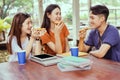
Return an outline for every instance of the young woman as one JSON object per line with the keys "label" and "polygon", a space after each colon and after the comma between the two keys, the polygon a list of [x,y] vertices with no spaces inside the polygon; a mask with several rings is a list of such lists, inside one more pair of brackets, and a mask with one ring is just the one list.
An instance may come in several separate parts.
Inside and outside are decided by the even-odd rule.
{"label": "young woman", "polygon": [[[11,55],[10,55],[9,59],[10,63],[12,61],[16,61],[18,60],[16,52],[20,51],[21,50],[26,50],[26,57],[29,58],[30,58],[31,53],[32,49],[34,51],[36,55],[41,53],[41,45],[40,40],[35,40],[37,39],[41,36],[40,34],[41,32],[35,29],[32,29],[32,23],[31,18],[29,14],[19,13],[15,15],[13,19],[10,31],[8,35],[8,50]],[[33,45],[34,43],[35,41],[35,46]]]}
{"label": "young woman", "polygon": [[45,35],[41,36],[42,44],[44,45],[45,53],[56,55],[57,54],[63,53],[70,50],[69,49],[69,48],[67,36],[69,35],[69,32],[65,24],[62,22],[61,17],[61,10],[59,6],[55,4],[52,4],[48,6],[45,11],[42,25],[41,27],[46,29],[47,33],[46,31]]}

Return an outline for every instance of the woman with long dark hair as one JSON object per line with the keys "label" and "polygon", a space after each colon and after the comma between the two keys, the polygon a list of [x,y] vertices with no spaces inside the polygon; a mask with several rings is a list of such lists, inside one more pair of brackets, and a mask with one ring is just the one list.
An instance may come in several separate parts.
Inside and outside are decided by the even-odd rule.
{"label": "woman with long dark hair", "polygon": [[44,36],[41,37],[42,43],[44,45],[45,53],[53,54],[54,55],[63,53],[69,51],[69,48],[67,36],[69,35],[69,32],[66,26],[62,20],[61,14],[61,10],[59,6],[56,4],[50,4],[46,9],[45,11],[43,20],[42,25],[41,27],[46,29],[47,32],[46,32]]}

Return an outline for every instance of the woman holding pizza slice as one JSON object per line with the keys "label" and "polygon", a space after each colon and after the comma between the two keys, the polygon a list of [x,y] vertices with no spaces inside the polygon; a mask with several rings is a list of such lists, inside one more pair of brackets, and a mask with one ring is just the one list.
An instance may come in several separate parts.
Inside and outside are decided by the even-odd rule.
{"label": "woman holding pizza slice", "polygon": [[51,54],[54,55],[63,53],[69,51],[69,48],[67,36],[69,35],[69,32],[66,26],[62,20],[61,19],[61,11],[60,7],[56,4],[50,4],[46,9],[44,15],[43,22],[41,27],[46,29],[47,32],[42,36],[41,35],[42,44],[44,45],[44,49],[45,53]]}
{"label": "woman holding pizza slice", "polygon": [[[17,52],[23,50],[27,51],[26,52],[26,58],[29,59],[30,59],[31,55],[37,55],[41,53],[41,47],[42,49],[41,43],[39,39],[40,36],[44,34],[44,32],[42,31],[37,30],[33,28],[32,27],[32,23],[31,16],[29,14],[25,13],[17,13],[14,17],[12,23],[10,31],[8,35],[8,51],[10,54],[9,60],[8,60],[9,62],[18,61]],[[34,52],[36,54],[31,54]]]}

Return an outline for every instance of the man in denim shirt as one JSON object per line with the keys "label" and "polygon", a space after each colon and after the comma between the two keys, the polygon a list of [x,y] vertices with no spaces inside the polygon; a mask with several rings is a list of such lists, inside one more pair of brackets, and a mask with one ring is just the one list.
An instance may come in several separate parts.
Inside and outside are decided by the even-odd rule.
{"label": "man in denim shirt", "polygon": [[92,55],[96,57],[101,58],[109,59],[115,61],[120,62],[120,38],[118,30],[113,26],[108,24],[107,25],[107,20],[109,13],[109,11],[107,7],[102,5],[97,5],[90,8],[90,25],[92,29],[89,34],[86,40],[84,39],[86,35],[86,30],[88,29],[84,29],[80,30],[80,37],[79,44],[78,46],[80,51],[84,51],[85,52],[89,51],[89,50],[91,47],[95,47],[95,50],[93,50],[89,52]]}

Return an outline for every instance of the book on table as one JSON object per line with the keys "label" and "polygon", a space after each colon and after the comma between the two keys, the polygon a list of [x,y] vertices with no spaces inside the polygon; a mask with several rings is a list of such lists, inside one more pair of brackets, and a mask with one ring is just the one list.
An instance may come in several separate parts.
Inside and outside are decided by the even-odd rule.
{"label": "book on table", "polygon": [[58,68],[62,71],[68,71],[81,70],[87,70],[91,69],[91,67],[92,61],[88,59],[79,57],[70,56],[62,58],[58,64],[57,63]]}

